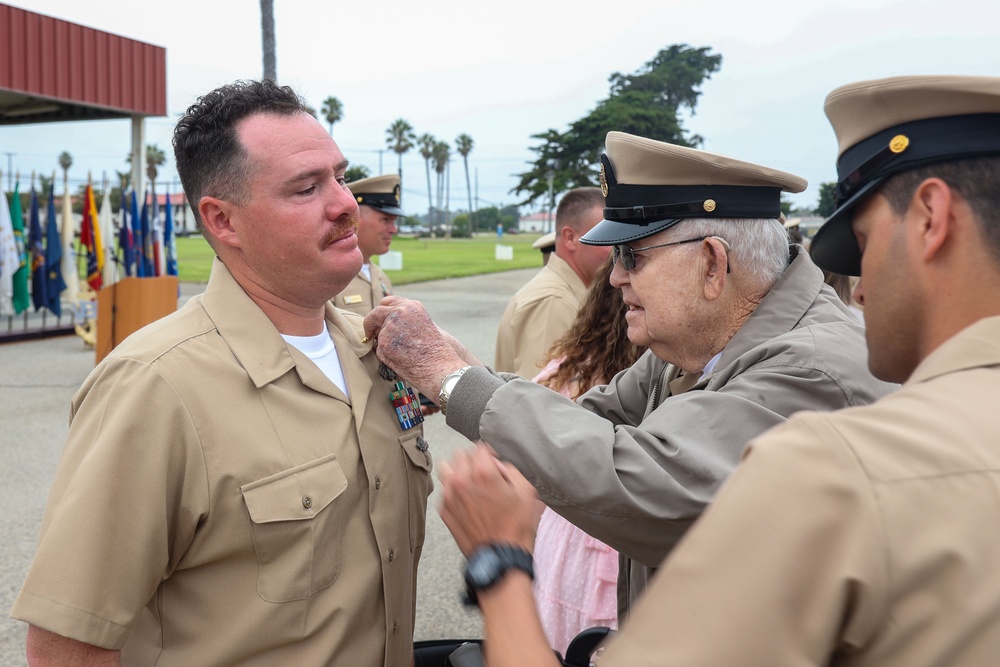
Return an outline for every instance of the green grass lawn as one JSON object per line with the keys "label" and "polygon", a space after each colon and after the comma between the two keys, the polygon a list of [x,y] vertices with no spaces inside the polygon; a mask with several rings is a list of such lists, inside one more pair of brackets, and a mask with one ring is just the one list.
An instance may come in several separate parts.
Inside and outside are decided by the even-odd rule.
{"label": "green grass lawn", "polygon": [[[386,272],[395,285],[497,272],[524,268],[541,267],[541,254],[530,245],[539,235],[514,235],[505,235],[500,243],[513,247],[513,260],[495,260],[495,248],[497,241],[495,235],[481,236],[470,239],[420,239],[400,236],[395,238],[392,244],[392,250],[402,253],[403,270]],[[214,253],[202,237],[177,237],[178,268],[180,280],[186,282],[207,282]]]}

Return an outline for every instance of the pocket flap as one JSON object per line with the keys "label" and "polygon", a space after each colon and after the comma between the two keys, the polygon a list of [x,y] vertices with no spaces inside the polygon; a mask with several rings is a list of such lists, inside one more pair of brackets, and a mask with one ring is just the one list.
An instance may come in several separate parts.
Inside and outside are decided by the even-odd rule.
{"label": "pocket flap", "polygon": [[334,453],[322,458],[242,486],[241,490],[253,522],[260,523],[283,521],[309,520],[347,489],[348,482]]}
{"label": "pocket flap", "polygon": [[409,435],[409,434],[399,437],[400,444],[406,453],[411,462],[416,466],[426,471],[430,472],[432,468],[432,464],[428,444],[420,433]]}

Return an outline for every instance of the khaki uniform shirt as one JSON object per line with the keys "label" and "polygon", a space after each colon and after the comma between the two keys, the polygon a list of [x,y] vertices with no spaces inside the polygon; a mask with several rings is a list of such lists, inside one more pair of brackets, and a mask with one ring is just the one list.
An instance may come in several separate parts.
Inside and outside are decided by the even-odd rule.
{"label": "khaki uniform shirt", "polygon": [[588,287],[579,277],[570,265],[553,252],[548,263],[511,298],[500,320],[497,337],[494,368],[499,371],[513,373],[528,379],[534,378],[546,361],[552,345],[567,332],[574,321],[581,305],[586,298]]}
{"label": "khaki uniform shirt", "polygon": [[93,371],[73,400],[71,426],[44,517],[39,547],[26,581],[12,609],[13,617],[68,637],[110,649],[121,649],[123,665],[191,666],[230,665],[380,665],[408,667],[411,661],[417,564],[423,540],[431,461],[418,427],[403,432],[388,399],[389,384],[377,376],[377,360],[369,344],[361,343],[361,319],[327,305],[327,318],[350,393],[349,399],[308,359],[285,341],[217,259],[206,291],[178,311],[131,336]]}
{"label": "khaki uniform shirt", "polygon": [[346,289],[336,296],[333,301],[336,307],[364,316],[371,312],[378,305],[385,296],[392,294],[392,283],[388,277],[373,261],[369,265],[371,277],[370,281],[361,271],[354,277]]}
{"label": "khaki uniform shirt", "polygon": [[997,415],[1000,386],[1000,316],[969,326],[926,357],[900,391],[872,405],[831,414],[802,414],[751,442],[740,466],[699,522],[670,557],[617,640],[612,640],[601,666],[768,665],[982,667],[1000,662],[1000,420]]}
{"label": "khaki uniform shirt", "polygon": [[648,352],[635,365],[617,375],[608,386],[594,388],[574,402],[538,384],[493,375],[481,367],[468,370],[455,387],[448,404],[447,423],[470,439],[483,438],[535,485],[544,501],[564,517],[634,561],[622,574],[629,577],[628,597],[634,600],[651,574],[713,497],[724,479],[733,471],[747,442],[800,410],[831,410],[870,403],[897,387],[877,381],[868,371],[863,326],[825,283],[821,272],[799,246],[793,246],[794,261],[724,349],[712,373],[684,394],[670,395],[669,383],[679,371]]}

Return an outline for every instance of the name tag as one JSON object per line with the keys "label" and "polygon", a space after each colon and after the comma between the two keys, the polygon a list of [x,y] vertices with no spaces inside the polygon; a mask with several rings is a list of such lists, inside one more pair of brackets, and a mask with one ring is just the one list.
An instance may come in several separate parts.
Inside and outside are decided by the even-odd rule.
{"label": "name tag", "polygon": [[363,297],[359,293],[354,295],[348,295],[344,296],[344,304],[349,305],[358,304],[363,302]]}

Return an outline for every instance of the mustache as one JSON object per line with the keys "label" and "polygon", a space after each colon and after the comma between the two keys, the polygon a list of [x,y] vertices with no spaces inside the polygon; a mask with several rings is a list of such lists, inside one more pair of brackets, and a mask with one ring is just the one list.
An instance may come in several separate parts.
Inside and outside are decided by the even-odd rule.
{"label": "mustache", "polygon": [[323,239],[323,247],[329,245],[357,231],[359,223],[359,217],[354,214],[343,214],[336,222],[334,227]]}

